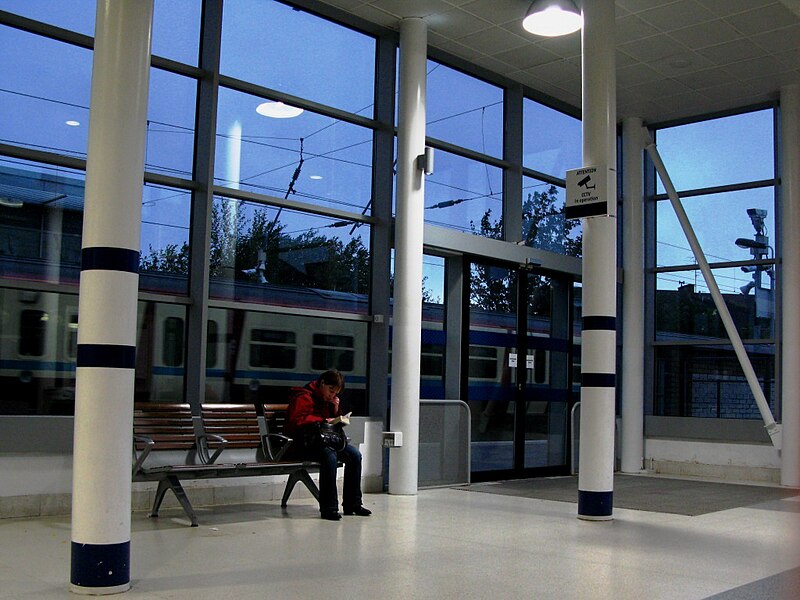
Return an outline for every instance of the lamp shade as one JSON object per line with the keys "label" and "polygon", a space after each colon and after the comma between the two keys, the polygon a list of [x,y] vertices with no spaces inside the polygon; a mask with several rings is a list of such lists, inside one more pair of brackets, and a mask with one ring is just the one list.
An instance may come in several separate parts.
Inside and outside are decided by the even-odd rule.
{"label": "lamp shade", "polygon": [[571,0],[533,0],[522,23],[524,29],[533,34],[549,37],[553,37],[570,34],[580,29],[582,25],[582,15],[575,5]]}

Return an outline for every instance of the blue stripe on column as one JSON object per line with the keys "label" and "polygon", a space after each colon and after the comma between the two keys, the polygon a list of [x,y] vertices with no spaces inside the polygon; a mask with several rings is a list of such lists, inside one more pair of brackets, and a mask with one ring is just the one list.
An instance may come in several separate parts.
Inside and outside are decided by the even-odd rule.
{"label": "blue stripe on column", "polygon": [[124,248],[104,247],[88,247],[82,249],[81,271],[94,270],[105,270],[127,272],[138,274],[140,252],[133,250]]}
{"label": "blue stripe on column", "polygon": [[612,373],[584,373],[581,374],[581,387],[601,387],[614,388],[616,385],[616,375]]}
{"label": "blue stripe on column", "polygon": [[114,587],[130,583],[130,541],[114,544],[83,544],[72,541],[71,550],[71,581],[73,585],[89,588]]}
{"label": "blue stripe on column", "polygon": [[582,319],[582,328],[584,331],[593,330],[603,330],[616,331],[616,317],[612,316],[584,316]]}
{"label": "blue stripe on column", "polygon": [[103,344],[79,344],[77,347],[77,354],[76,367],[99,367],[133,369],[135,365],[136,347],[134,346]]}
{"label": "blue stripe on column", "polygon": [[579,490],[578,494],[578,515],[599,517],[604,516],[611,516],[613,508],[613,491],[604,492],[584,491]]}

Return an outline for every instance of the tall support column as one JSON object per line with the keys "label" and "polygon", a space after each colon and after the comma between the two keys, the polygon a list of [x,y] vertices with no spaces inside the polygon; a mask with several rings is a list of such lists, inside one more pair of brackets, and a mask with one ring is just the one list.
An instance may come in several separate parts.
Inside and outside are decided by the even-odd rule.
{"label": "tall support column", "polygon": [[[590,520],[607,520],[612,519],[616,364],[616,216],[600,216],[583,219],[583,295],[582,370],[578,518]],[[584,1],[582,39],[582,107],[583,155],[584,166],[595,166],[608,169],[608,202],[610,215],[616,214],[616,162],[615,25],[614,0]]]}
{"label": "tall support column", "polygon": [[644,265],[643,152],[642,119],[628,118],[623,121],[623,226],[623,281],[622,408],[621,455],[621,472],[636,473],[643,469],[644,447],[644,358],[646,354],[644,327]]}
{"label": "tall support column", "polygon": [[422,18],[406,18],[400,22],[400,59],[397,179],[395,234],[394,307],[393,318],[391,417],[391,429],[403,433],[403,445],[390,451],[389,494],[416,495],[418,487],[418,460],[422,285],[422,270],[424,211],[424,174],[418,167],[417,157],[423,154],[425,146],[427,25]]}
{"label": "tall support column", "polygon": [[781,257],[780,274],[782,301],[782,349],[781,420],[782,424],[781,485],[800,488],[800,370],[797,366],[800,362],[800,255],[800,175],[800,91],[800,85],[795,84],[781,88],[780,100],[781,106]]}
{"label": "tall support column", "polygon": [[73,466],[71,592],[96,595],[122,592],[130,588],[131,439],[133,404],[141,212],[153,0],[98,0],[93,66],[80,284]]}

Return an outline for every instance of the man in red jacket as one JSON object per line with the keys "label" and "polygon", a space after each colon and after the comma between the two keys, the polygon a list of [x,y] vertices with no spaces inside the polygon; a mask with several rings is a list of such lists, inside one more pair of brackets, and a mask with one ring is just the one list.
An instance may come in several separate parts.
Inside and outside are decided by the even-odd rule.
{"label": "man in red jacket", "polygon": [[348,444],[339,450],[313,442],[319,438],[314,433],[323,424],[328,424],[341,414],[340,403],[338,395],[344,387],[344,378],[338,370],[330,370],[325,372],[315,381],[309,383],[305,386],[292,388],[289,393],[289,404],[285,430],[286,435],[294,439],[294,444],[302,445],[302,451],[306,458],[320,462],[319,486],[320,490],[319,505],[322,519],[340,520],[336,474],[337,464],[340,459],[345,464],[342,507],[345,515],[369,516],[372,512],[362,505],[361,478],[361,468],[362,456],[358,449]]}

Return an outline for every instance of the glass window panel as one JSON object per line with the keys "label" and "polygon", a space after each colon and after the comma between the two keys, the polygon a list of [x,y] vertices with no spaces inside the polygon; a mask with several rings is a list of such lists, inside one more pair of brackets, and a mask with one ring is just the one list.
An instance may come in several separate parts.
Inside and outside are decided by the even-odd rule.
{"label": "glass window panel", "polygon": [[60,0],[1,0],[0,9],[32,19],[94,37],[97,0],[71,0],[67,2]]}
{"label": "glass window panel", "polygon": [[[749,113],[699,122],[658,130],[657,135],[658,150],[676,190],[686,190],[774,178],[774,154],[773,111],[768,109]],[[665,189],[658,178],[658,193],[664,193]]]}
{"label": "glass window panel", "polygon": [[219,333],[218,323],[210,319],[207,323],[206,365],[206,369],[212,368],[218,363]]}
{"label": "glass window panel", "polygon": [[[727,338],[727,334],[701,272],[694,271],[664,272],[656,274],[657,289],[656,294],[656,338],[661,341],[683,340],[688,337],[699,338]],[[760,273],[761,285],[755,288],[749,285],[756,273],[743,273],[740,268],[731,267],[726,269],[712,269],[713,273],[738,332],[743,339],[768,339],[774,337],[774,294],[771,275],[764,271]]]}
{"label": "glass window panel", "polygon": [[211,255],[211,297],[296,307],[321,308],[366,314],[369,283],[369,229],[366,225],[252,203],[218,197],[213,204]]}
{"label": "glass window panel", "polygon": [[567,170],[582,167],[582,129],[580,120],[528,99],[523,100],[523,166],[556,177],[565,178]]}
{"label": "glass window panel", "polygon": [[434,174],[426,178],[425,191],[425,220],[430,224],[452,228],[471,233],[502,240],[502,170],[487,164],[465,158],[443,151],[436,151],[436,169]]}
{"label": "glass window panel", "polygon": [[200,22],[202,3],[195,0],[155,0],[154,5],[152,40],[152,54],[192,65],[198,65],[200,34]]}
{"label": "glass window panel", "polygon": [[522,238],[527,246],[567,255],[580,257],[582,252],[582,228],[580,219],[564,219],[565,189],[528,177],[523,177],[523,201]]}
{"label": "glass window panel", "polygon": [[421,367],[420,393],[422,398],[434,399],[446,397],[444,384],[445,368],[446,342],[444,317],[445,277],[445,258],[426,254],[423,257],[423,286],[422,293],[423,301],[422,314],[421,353],[420,357]]}
{"label": "glass window panel", "polygon": [[162,340],[162,360],[165,365],[171,367],[183,365],[183,351],[185,343],[184,336],[184,322],[182,318],[176,317],[168,317],[163,321]]}
{"label": "glass window panel", "polygon": [[145,290],[160,291],[178,294],[186,294],[188,289],[189,250],[189,224],[191,209],[191,191],[152,184],[144,184],[143,195],[141,237],[140,277],[139,288]]}
{"label": "glass window panel", "polygon": [[[654,413],[658,416],[701,417],[760,420],[761,416],[740,365],[731,347],[727,346],[662,346],[656,347],[655,361],[656,392]],[[770,408],[775,410],[775,358],[773,345],[747,345],[747,352]]]}
{"label": "glass window panel", "polygon": [[[208,320],[217,323],[217,338],[223,343],[217,363],[206,371],[206,394],[212,401],[262,403],[285,397],[290,387],[301,385],[317,379],[321,369],[313,366],[327,350],[348,353],[344,358],[347,368],[345,389],[340,395],[344,412],[352,411],[358,415],[366,415],[367,323],[305,315],[295,312],[288,314],[225,309],[211,307]],[[326,341],[349,339],[353,345],[335,349],[329,345],[315,346],[315,336]]]}
{"label": "glass window panel", "polygon": [[428,65],[426,113],[427,136],[445,141],[489,155],[499,157],[503,156],[503,89],[461,72],[429,60]]}
{"label": "glass window panel", "polygon": [[0,289],[0,304],[3,308],[3,317],[0,321],[0,387],[4,391],[0,397],[0,414],[54,414],[58,415],[73,414],[74,405],[75,353],[71,354],[77,323],[77,295],[48,293],[32,290]]}
{"label": "glass window panel", "polygon": [[223,74],[355,113],[371,116],[373,112],[375,59],[375,39],[303,11],[274,1],[254,0],[227,0],[223,13],[223,22],[220,70]]}
{"label": "glass window panel", "polygon": [[84,176],[82,172],[16,159],[0,157],[0,277],[77,284],[79,278],[84,190]]}
{"label": "glass window panel", "polygon": [[197,80],[158,69],[151,69],[147,129],[145,164],[146,170],[182,177],[191,177],[193,165],[193,152]]}
{"label": "glass window panel", "polygon": [[92,57],[92,51],[0,25],[0,55],[4,56],[0,64],[0,113],[7,117],[0,120],[0,141],[7,143],[74,156],[85,157],[87,148]]}
{"label": "glass window panel", "polygon": [[[774,217],[774,187],[768,187],[685,198],[682,204],[708,262],[742,261],[757,258],[774,258],[773,250],[775,233]],[[669,200],[657,202],[656,259],[658,266],[673,266],[697,263]],[[749,249],[737,246],[736,241],[741,238],[756,240],[757,231],[754,223],[760,227],[761,235],[758,240],[770,247],[758,257]]]}
{"label": "glass window panel", "polygon": [[185,331],[186,317],[186,306],[140,300],[138,304],[137,353],[135,376],[135,400],[141,402],[184,402],[184,386],[185,366],[184,362],[186,339]]}
{"label": "glass window panel", "polygon": [[221,87],[219,97],[215,182],[219,185],[285,198],[360,212],[368,212],[371,198],[372,174],[372,131],[367,129],[307,111],[294,118],[270,118],[257,113],[256,108],[265,101],[261,98]]}
{"label": "glass window panel", "polygon": [[[0,414],[72,415],[74,411],[78,298],[77,294],[60,294],[26,290],[0,289],[0,305],[12,318],[4,318],[0,324],[0,361],[3,365],[0,375],[0,384],[4,392],[0,401]],[[137,351],[134,388],[136,401],[171,402],[183,401],[184,372],[182,339],[185,320],[185,307],[153,302],[140,302],[138,306]],[[29,347],[35,340],[37,348]]]}

